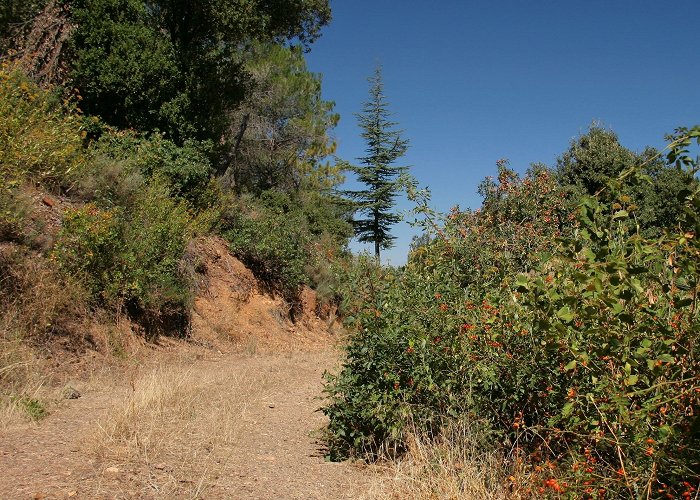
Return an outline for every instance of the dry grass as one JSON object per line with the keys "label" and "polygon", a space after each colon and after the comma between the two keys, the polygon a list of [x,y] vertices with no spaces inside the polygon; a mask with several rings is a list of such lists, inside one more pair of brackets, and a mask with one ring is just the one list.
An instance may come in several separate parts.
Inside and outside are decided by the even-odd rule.
{"label": "dry grass", "polygon": [[[11,426],[33,418],[29,410],[37,410],[40,403],[45,398],[44,380],[39,373],[38,361],[29,348],[18,341],[13,341],[0,338],[0,432]],[[40,416],[34,412],[34,417]]]}
{"label": "dry grass", "polygon": [[61,336],[69,342],[78,341],[74,334],[85,315],[85,300],[80,288],[62,278],[48,260],[39,254],[13,244],[1,244],[0,249],[0,429],[28,418],[36,420],[43,415],[42,409],[47,396],[46,381],[36,349],[32,349],[32,344],[38,345],[55,336]]}
{"label": "dry grass", "polygon": [[378,483],[369,496],[370,498],[413,499],[513,500],[524,498],[509,485],[517,482],[512,472],[504,466],[502,455],[486,451],[478,443],[483,442],[483,438],[465,424],[454,424],[444,431],[440,438],[432,439],[414,433],[409,441],[409,451],[402,459],[391,463],[385,479]]}
{"label": "dry grass", "polygon": [[261,395],[265,387],[249,378],[238,376],[214,364],[204,369],[199,366],[195,377],[187,364],[161,365],[131,380],[131,391],[119,400],[98,425],[98,429],[92,443],[92,450],[106,470],[109,466],[129,470],[137,476],[135,483],[142,484],[140,493],[149,497],[172,498],[200,498],[224,471],[241,431],[239,424],[250,402]]}
{"label": "dry grass", "polygon": [[55,335],[72,336],[78,330],[77,325],[85,318],[87,307],[87,295],[80,285],[61,275],[51,261],[40,254],[15,245],[1,245],[0,250],[0,305],[3,309],[0,313],[0,334],[4,340],[23,339],[40,343]]}

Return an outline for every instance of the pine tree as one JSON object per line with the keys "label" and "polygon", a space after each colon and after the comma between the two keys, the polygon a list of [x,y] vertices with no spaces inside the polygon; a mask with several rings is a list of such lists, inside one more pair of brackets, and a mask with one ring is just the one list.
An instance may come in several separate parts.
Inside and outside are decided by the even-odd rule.
{"label": "pine tree", "polygon": [[401,138],[402,131],[393,128],[398,124],[389,120],[391,115],[383,90],[381,67],[377,66],[374,76],[368,78],[370,85],[369,100],[364,103],[362,112],[356,115],[362,131],[361,135],[366,143],[366,156],[358,158],[360,165],[348,167],[367,188],[364,190],[344,192],[353,200],[355,208],[360,217],[355,217],[353,221],[354,231],[360,242],[374,243],[375,257],[380,262],[380,250],[391,248],[396,237],[390,234],[391,226],[397,223],[401,218],[392,212],[396,197],[401,190],[400,176],[407,171],[406,167],[395,166],[394,162],[405,154],[409,141]]}

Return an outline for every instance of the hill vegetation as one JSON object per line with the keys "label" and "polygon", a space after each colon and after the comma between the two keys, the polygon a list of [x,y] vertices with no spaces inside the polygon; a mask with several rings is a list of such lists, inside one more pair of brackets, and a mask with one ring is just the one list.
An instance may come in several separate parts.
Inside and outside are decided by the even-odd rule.
{"label": "hill vegetation", "polygon": [[[131,320],[150,341],[162,335],[189,336],[198,262],[186,250],[196,236],[218,234],[266,286],[286,298],[292,320],[299,311],[301,286],[314,287],[322,303],[338,306],[350,334],[341,371],[326,376],[329,458],[400,459],[421,450],[429,475],[445,450],[472,450],[450,465],[457,495],[484,490],[466,484],[474,465],[504,464],[484,488],[535,498],[694,498],[700,483],[700,353],[699,349],[700,163],[691,154],[700,142],[700,127],[677,129],[664,150],[629,151],[611,130],[595,125],[571,143],[554,166],[534,165],[521,176],[500,160],[496,176],[481,183],[482,206],[475,210],[431,211],[428,190],[409,189],[423,234],[414,244],[405,267],[383,267],[374,259],[352,256],[346,248],[353,231],[353,205],[337,196],[344,163],[327,161],[336,150],[332,132],[339,118],[321,95],[321,77],[307,70],[303,54],[331,18],[326,0],[251,2],[144,2],[137,0],[50,0],[46,2],[9,2],[0,11],[3,56],[0,77],[0,383],[4,404],[19,404],[40,419],[40,404],[23,391],[17,346],[41,348],[61,338],[79,350],[90,344],[84,322]],[[377,154],[385,168],[404,152],[407,144],[392,132]]]}

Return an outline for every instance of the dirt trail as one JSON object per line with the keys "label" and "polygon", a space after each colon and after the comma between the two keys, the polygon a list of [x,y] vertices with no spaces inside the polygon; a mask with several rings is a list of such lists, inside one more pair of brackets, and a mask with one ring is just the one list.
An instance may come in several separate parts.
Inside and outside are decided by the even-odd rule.
{"label": "dirt trail", "polygon": [[[40,423],[6,429],[0,436],[0,498],[175,498],[308,499],[361,498],[371,485],[372,473],[366,468],[347,463],[329,463],[324,460],[322,447],[313,434],[324,425],[324,416],[318,412],[322,372],[337,363],[337,353],[328,347],[322,351],[251,355],[237,354],[189,353],[176,359],[166,357],[118,378],[93,381],[81,387],[82,398],[65,401]],[[166,382],[183,389],[168,399],[147,383],[152,374],[161,374]],[[128,413],[144,399],[140,387],[150,387],[151,401],[141,413]],[[158,417],[156,429],[149,428],[149,418],[154,415]],[[121,434],[113,431],[108,440],[104,436],[112,424]],[[128,414],[132,420],[119,420],[119,416]]]}

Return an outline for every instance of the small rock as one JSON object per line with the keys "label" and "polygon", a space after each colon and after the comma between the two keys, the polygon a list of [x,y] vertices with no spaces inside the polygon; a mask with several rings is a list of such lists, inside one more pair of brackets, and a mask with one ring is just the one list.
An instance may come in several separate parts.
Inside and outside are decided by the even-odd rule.
{"label": "small rock", "polygon": [[268,404],[269,408],[275,408],[275,404],[269,404],[269,406]]}
{"label": "small rock", "polygon": [[53,208],[56,202],[52,198],[48,196],[44,196],[42,199],[42,203],[47,206],[51,208]]}
{"label": "small rock", "polygon": [[157,470],[165,470],[166,466],[166,464],[165,463],[161,463],[154,465],[154,467]]}
{"label": "small rock", "polygon": [[81,395],[79,391],[72,387],[73,386],[67,385],[63,390],[63,395],[65,399],[77,399],[81,397]]}
{"label": "small rock", "polygon": [[116,467],[109,467],[104,470],[104,475],[113,477],[119,474],[120,470]]}

